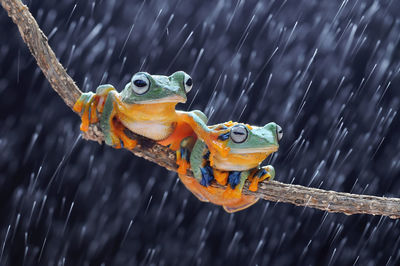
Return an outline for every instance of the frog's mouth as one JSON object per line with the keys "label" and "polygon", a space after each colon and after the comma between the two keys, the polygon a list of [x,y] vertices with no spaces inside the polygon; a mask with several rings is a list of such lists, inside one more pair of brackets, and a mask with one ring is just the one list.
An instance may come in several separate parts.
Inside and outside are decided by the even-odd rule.
{"label": "frog's mouth", "polygon": [[236,149],[232,148],[230,149],[230,153],[239,154],[257,154],[261,153],[269,155],[272,153],[276,152],[278,150],[278,146],[269,146],[271,147],[263,148],[252,148]]}
{"label": "frog's mouth", "polygon": [[138,102],[138,104],[150,104],[167,103],[185,103],[187,99],[184,97],[177,95],[173,95],[175,96],[170,96],[158,99],[148,100]]}

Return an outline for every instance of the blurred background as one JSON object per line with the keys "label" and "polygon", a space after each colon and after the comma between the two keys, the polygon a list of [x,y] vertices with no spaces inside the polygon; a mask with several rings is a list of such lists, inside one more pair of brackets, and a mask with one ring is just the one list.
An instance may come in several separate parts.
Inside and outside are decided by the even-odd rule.
{"label": "blurred background", "polygon": [[[123,0],[72,1],[24,0],[44,32],[57,56],[80,88],[85,91],[94,91],[99,84],[112,83],[120,92],[134,73],[141,71],[167,75],[182,69],[192,76],[194,85],[186,103],[177,107],[182,110],[201,109],[208,115],[212,124],[232,120],[258,125],[274,121],[282,126],[284,134],[279,151],[264,163],[275,165],[277,181],[338,191],[400,198],[400,151],[398,110],[400,103],[400,2],[391,0],[358,0],[354,1],[308,0],[265,1],[257,0],[210,1],[156,0],[133,1]],[[400,265],[400,222],[386,217],[336,214],[280,203],[261,201],[249,209],[233,214],[226,213],[220,207],[200,202],[185,189],[175,174],[124,151],[81,140],[79,130],[80,120],[50,87],[5,11],[0,9],[0,221],[0,265],[341,265]]]}

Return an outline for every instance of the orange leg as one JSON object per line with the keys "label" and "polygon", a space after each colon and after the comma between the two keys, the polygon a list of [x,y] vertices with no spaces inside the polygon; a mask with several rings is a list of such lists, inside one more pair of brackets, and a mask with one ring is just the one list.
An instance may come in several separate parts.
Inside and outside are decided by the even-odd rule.
{"label": "orange leg", "polygon": [[[223,156],[227,156],[230,150],[230,148],[225,146],[223,141],[219,140],[218,141],[218,137],[221,133],[221,131],[215,132],[211,130],[208,130],[203,127],[196,121],[195,121],[193,117],[187,114],[182,114],[181,112],[180,117],[180,119],[190,125],[198,137],[199,138],[203,140],[207,145],[210,151],[211,155],[215,154],[217,152],[223,155]],[[210,161],[211,166],[212,166],[212,162]],[[214,156],[209,156],[212,157]]]}
{"label": "orange leg", "polygon": [[[136,147],[137,143],[137,141],[129,138],[125,133],[124,131],[125,129],[124,125],[117,120],[113,120],[111,124],[114,126],[111,129],[112,132],[122,141],[125,148],[130,150]],[[119,148],[121,147],[119,144]]]}

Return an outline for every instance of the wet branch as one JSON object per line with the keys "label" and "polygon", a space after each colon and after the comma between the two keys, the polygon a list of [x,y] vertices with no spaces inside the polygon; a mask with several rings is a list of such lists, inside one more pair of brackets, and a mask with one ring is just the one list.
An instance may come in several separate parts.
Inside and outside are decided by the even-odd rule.
{"label": "wet branch", "polygon": [[[289,203],[297,205],[310,207],[330,212],[337,212],[349,215],[354,214],[365,214],[389,216],[394,219],[400,218],[400,199],[353,194],[329,191],[296,185],[287,184],[274,181],[260,183],[258,192],[252,192],[248,190],[248,183],[244,189],[244,193],[257,196],[266,200]],[[39,66],[50,83],[53,88],[71,109],[76,101],[82,93],[57,59],[54,53],[48,44],[47,38],[40,29],[36,21],[25,5],[19,0],[0,0],[1,4],[18,28],[23,39],[36,59]],[[174,152],[150,140],[132,133],[130,136],[138,141],[138,146],[130,151],[137,156],[142,157],[159,165],[171,171],[176,171],[175,156]],[[92,125],[87,133],[82,136],[86,139],[96,141],[100,143],[103,141],[103,134],[98,126]],[[213,186],[220,186],[214,183]],[[192,172],[188,174],[192,177]]]}

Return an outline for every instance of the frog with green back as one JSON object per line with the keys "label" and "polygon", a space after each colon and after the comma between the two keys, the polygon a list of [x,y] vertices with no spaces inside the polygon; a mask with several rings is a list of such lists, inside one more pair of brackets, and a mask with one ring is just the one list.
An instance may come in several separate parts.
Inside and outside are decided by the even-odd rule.
{"label": "frog with green back", "polygon": [[[235,122],[230,122],[209,126],[202,120],[197,118],[192,113],[181,114],[186,117],[187,121],[196,121],[192,126],[198,137],[190,156],[190,163],[194,179],[185,175],[180,174],[180,178],[187,188],[195,194],[201,201],[208,201],[218,205],[222,205],[227,212],[234,212],[246,208],[257,202],[258,198],[252,196],[242,195],[242,190],[246,179],[252,180],[248,190],[256,191],[259,182],[265,179],[273,179],[275,175],[275,170],[271,165],[260,167],[261,162],[266,159],[269,155],[278,150],[278,142],[282,138],[283,134],[282,128],[275,123],[269,123],[262,127],[257,127]],[[209,186],[214,178],[220,185],[229,185],[226,190]]]}
{"label": "frog with green back", "polygon": [[[82,114],[81,131],[88,131],[89,125],[99,122],[101,129],[104,134],[106,144],[110,145],[116,148],[124,147],[128,149],[133,149],[137,143],[126,134],[126,128],[132,132],[156,141],[162,145],[167,146],[176,151],[179,159],[177,162],[181,166],[180,171],[185,173],[188,166],[188,152],[184,149],[182,155],[180,150],[182,140],[187,139],[188,148],[192,146],[196,137],[190,126],[186,123],[181,121],[174,107],[179,103],[184,103],[187,99],[186,94],[192,89],[193,83],[192,79],[189,75],[182,71],[178,71],[169,76],[157,75],[151,75],[145,72],[139,72],[134,75],[121,93],[118,93],[112,85],[102,85],[97,88],[96,93],[89,92],[82,95],[74,106],[74,110]],[[193,116],[200,117],[204,116],[201,111],[194,110]]]}

